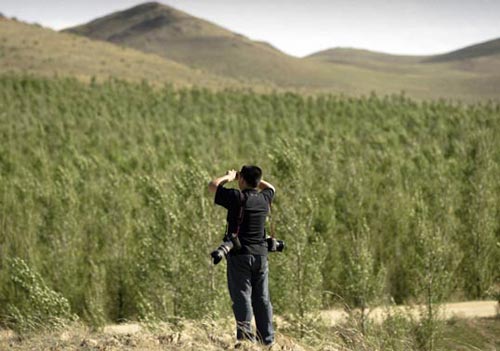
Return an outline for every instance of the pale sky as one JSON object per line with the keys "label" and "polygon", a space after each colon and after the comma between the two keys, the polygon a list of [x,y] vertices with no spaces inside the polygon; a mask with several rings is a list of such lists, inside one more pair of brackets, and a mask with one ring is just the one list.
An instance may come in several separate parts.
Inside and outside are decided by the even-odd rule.
{"label": "pale sky", "polygon": [[[422,55],[443,53],[488,40],[500,38],[500,0],[295,0],[160,0],[160,2],[217,24],[255,40],[266,41],[288,54],[301,57],[324,49],[336,47],[350,47],[396,54]],[[60,29],[84,23],[115,11],[128,8],[146,1],[127,0],[0,0],[0,12],[6,16],[29,22],[35,22],[54,29]]]}

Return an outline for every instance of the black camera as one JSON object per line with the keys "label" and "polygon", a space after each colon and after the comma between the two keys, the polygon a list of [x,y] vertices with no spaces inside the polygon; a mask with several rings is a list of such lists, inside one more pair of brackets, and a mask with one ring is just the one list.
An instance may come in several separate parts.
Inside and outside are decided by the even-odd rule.
{"label": "black camera", "polygon": [[234,250],[241,250],[241,244],[239,239],[236,233],[232,233],[234,234],[225,235],[223,242],[219,247],[210,254],[215,265],[219,263],[223,259],[221,258],[227,257],[228,253],[234,248]]}
{"label": "black camera", "polygon": [[[210,254],[212,258],[214,265],[218,264],[224,257],[227,257],[228,253],[233,249],[237,251],[241,249],[241,244],[236,234],[232,234],[225,236],[222,244],[215,250]],[[268,237],[266,240],[268,252],[281,252],[285,249],[285,244],[283,240],[278,240],[272,237]]]}
{"label": "black camera", "polygon": [[210,254],[212,258],[213,262],[214,265],[218,264],[222,259],[222,258],[227,257],[227,256],[229,252],[233,247],[233,243],[230,241],[224,241],[219,247]]}
{"label": "black camera", "polygon": [[268,237],[266,240],[268,247],[268,251],[271,252],[281,252],[284,250],[285,246],[285,244],[283,240],[279,240],[274,238],[275,237]]}

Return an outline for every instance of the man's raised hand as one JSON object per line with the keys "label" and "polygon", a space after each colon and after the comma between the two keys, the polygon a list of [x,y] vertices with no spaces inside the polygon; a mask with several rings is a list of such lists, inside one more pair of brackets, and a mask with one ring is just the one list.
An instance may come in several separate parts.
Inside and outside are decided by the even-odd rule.
{"label": "man's raised hand", "polygon": [[226,176],[228,176],[228,182],[235,181],[233,180],[237,179],[237,171],[233,169],[226,171]]}

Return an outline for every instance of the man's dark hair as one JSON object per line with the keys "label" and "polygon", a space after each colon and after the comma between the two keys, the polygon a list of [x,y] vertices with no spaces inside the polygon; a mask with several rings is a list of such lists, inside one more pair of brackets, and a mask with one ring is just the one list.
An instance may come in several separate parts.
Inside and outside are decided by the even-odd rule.
{"label": "man's dark hair", "polygon": [[261,180],[262,176],[262,171],[259,167],[251,165],[246,165],[241,168],[240,174],[248,185],[253,188],[256,188]]}

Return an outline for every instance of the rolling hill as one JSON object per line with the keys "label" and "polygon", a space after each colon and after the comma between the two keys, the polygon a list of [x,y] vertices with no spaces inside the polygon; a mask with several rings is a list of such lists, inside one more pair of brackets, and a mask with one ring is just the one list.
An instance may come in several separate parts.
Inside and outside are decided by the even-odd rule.
{"label": "rolling hill", "polygon": [[215,76],[154,55],[100,41],[96,41],[83,37],[65,33],[61,33],[53,30],[5,18],[0,18],[0,73],[13,72],[19,72],[51,76],[72,76],[87,80],[93,77],[100,79],[111,76],[132,81],[140,81],[144,79],[159,83],[170,83],[181,86],[198,85],[210,87],[229,86],[237,86],[236,82],[229,79]]}
{"label": "rolling hill", "polygon": [[320,61],[339,63],[348,63],[377,62],[395,64],[412,64],[420,62],[423,57],[421,56],[409,56],[385,54],[383,53],[366,50],[351,48],[340,48],[334,48],[321,51],[307,56],[306,59],[312,59]]}
{"label": "rolling hill", "polygon": [[352,78],[356,72],[311,62],[287,55],[266,43],[254,41],[209,22],[156,2],[150,2],[94,20],[86,24],[68,29],[64,31],[86,36],[93,39],[103,40],[124,46],[159,55],[186,65],[219,75],[230,77],[244,82],[272,84],[288,88],[325,89],[337,92],[358,90],[359,86]]}
{"label": "rolling hill", "polygon": [[432,56],[425,59],[423,62],[438,62],[455,61],[471,59],[489,57],[495,57],[500,60],[500,38],[497,39],[488,41],[478,44],[470,46],[454,51],[445,54]]}
{"label": "rolling hill", "polygon": [[463,50],[477,52],[472,59],[450,61],[438,60],[428,61],[434,57],[416,56],[399,56],[361,50],[340,48],[323,51],[304,58],[291,57],[266,43],[257,42],[209,22],[156,2],[150,2],[105,16],[65,31],[159,55],[187,66],[250,84],[262,84],[309,92],[324,91],[357,95],[376,91],[382,94],[404,92],[416,98],[448,98],[468,100],[499,98],[500,76],[500,60],[494,55],[485,58],[477,48]]}
{"label": "rolling hill", "polygon": [[180,85],[197,85],[209,87],[250,87],[260,90],[289,90],[308,93],[326,92],[353,95],[369,94],[374,91],[380,94],[391,94],[405,91],[408,96],[419,99],[433,99],[444,98],[468,101],[491,99],[500,100],[500,39],[461,49],[448,54],[432,56],[401,56],[347,48],[338,48],[322,51],[304,58],[292,57],[263,42],[257,42],[214,24],[161,4],[150,2],[102,17],[85,24],[58,32],[37,26],[7,19],[0,19],[0,72],[19,71],[51,75],[55,74],[82,77],[105,77],[112,76],[129,80],[146,80],[158,83],[169,82]]}
{"label": "rolling hill", "polygon": [[[305,59],[321,62],[340,63],[363,66],[376,65],[391,65],[392,67],[399,66],[420,64],[439,63],[445,62],[450,63],[466,62],[469,63],[478,60],[488,60],[492,62],[500,60],[500,39],[496,39],[479,44],[466,47],[445,54],[426,56],[396,55],[351,48],[336,48],[324,50],[307,56]],[[495,73],[495,68],[490,71]]]}
{"label": "rolling hill", "polygon": [[[336,48],[326,50],[307,56],[305,60],[332,65],[348,65],[353,68],[367,69],[373,72],[383,72],[397,75],[396,80],[401,83],[402,88],[414,96],[420,96],[430,92],[429,96],[458,98],[467,100],[472,99],[500,99],[500,38],[480,44],[467,47],[446,54],[427,56],[409,56],[395,55],[350,48]],[[415,89],[424,89],[417,92],[413,91],[412,84]]]}

